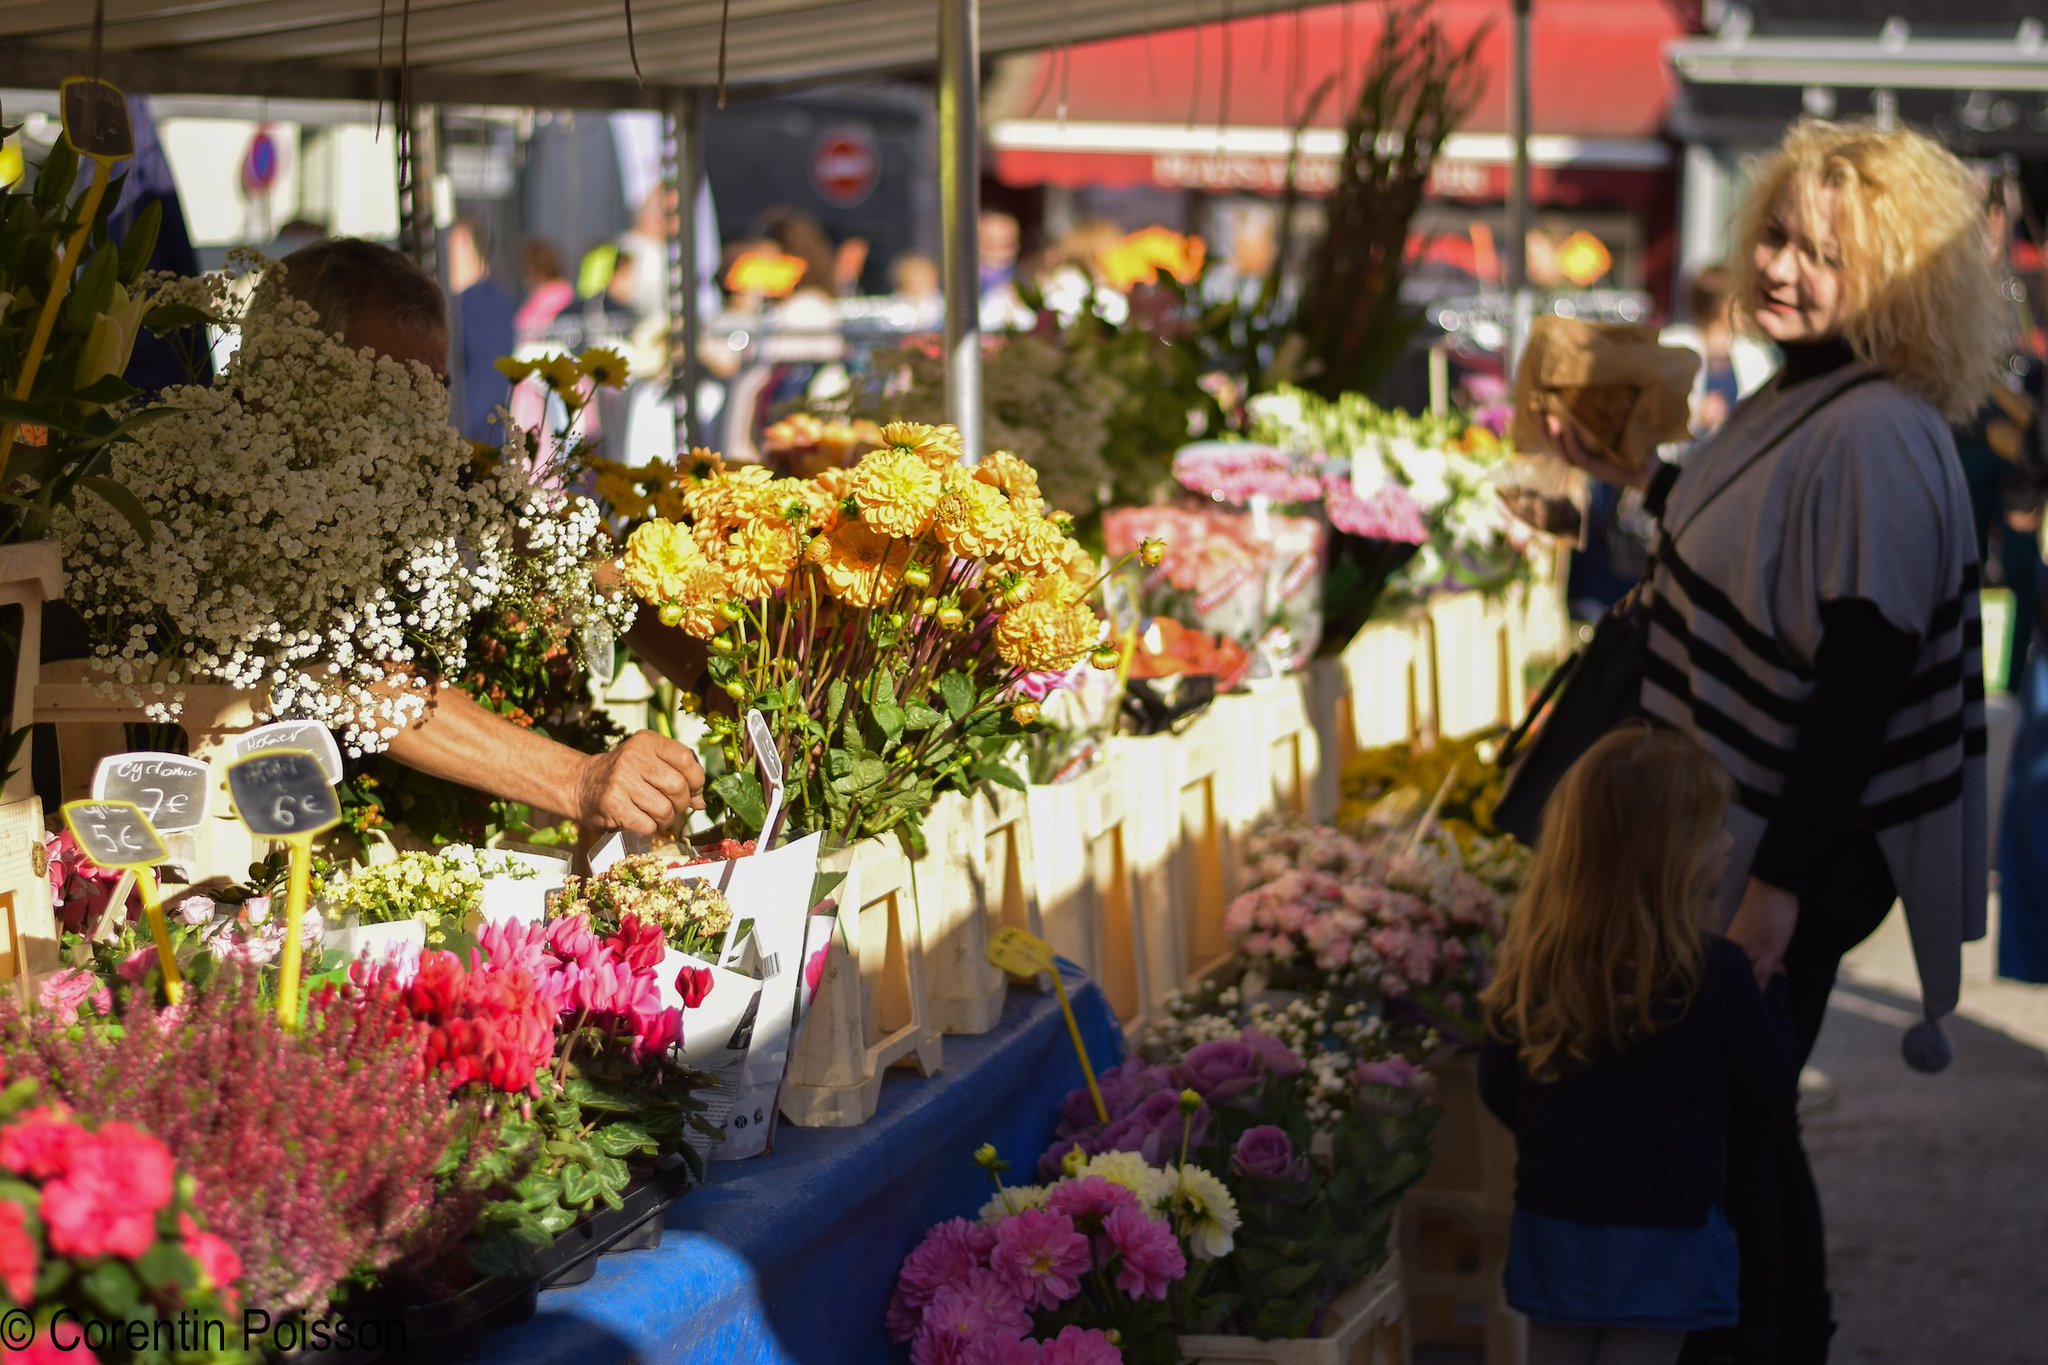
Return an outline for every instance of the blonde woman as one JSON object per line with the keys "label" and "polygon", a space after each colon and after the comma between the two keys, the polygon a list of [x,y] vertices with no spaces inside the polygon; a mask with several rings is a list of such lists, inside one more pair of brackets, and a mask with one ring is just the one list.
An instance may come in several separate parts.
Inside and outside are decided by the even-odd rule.
{"label": "blonde woman", "polygon": [[1529,885],[1510,920],[1496,975],[1484,995],[1489,1027],[1480,1062],[1481,1095],[1516,1137],[1516,1204],[1504,1288],[1511,1305],[1531,1319],[1528,1365],[1672,1365],[1692,1331],[1735,1326],[1739,1320],[1738,1247],[1725,1207],[1730,1142],[1763,1140],[1793,1091],[1788,1039],[1775,1030],[1743,950],[1704,931],[1730,840],[1723,827],[1731,784],[1715,758],[1682,734],[1635,724],[1602,738],[1567,774],[1550,804]]}
{"label": "blonde woman", "polygon": [[[1948,425],[1975,412],[1995,383],[2007,334],[1974,186],[1964,166],[1937,144],[1914,132],[1810,122],[1797,125],[1761,166],[1735,228],[1736,305],[1783,352],[1782,370],[1682,466],[1635,475],[1588,460],[1566,433],[1556,433],[1561,454],[1598,474],[1643,485],[1663,527],[1649,584],[1650,654],[1639,704],[1648,717],[1694,736],[1731,774],[1733,856],[1721,899],[1730,937],[1750,954],[1761,981],[1784,974],[1802,1063],[1815,1045],[1841,958],[1904,900],[1927,1018],[1906,1036],[1908,1061],[1927,1071],[1946,1065],[1947,1045],[1935,1023],[1958,1003],[1961,943],[1984,934],[1987,846],[1978,582],[1971,508]],[[1735,1209],[1744,1255],[1744,1317],[1752,1348],[1775,1329],[1777,1361],[1824,1361],[1832,1331],[1818,1194],[1789,1107],[1753,1206]]]}

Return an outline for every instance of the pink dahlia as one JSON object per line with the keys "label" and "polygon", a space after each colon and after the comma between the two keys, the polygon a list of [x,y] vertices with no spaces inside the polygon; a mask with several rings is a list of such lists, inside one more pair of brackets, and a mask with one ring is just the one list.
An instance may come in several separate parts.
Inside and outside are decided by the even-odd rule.
{"label": "pink dahlia", "polygon": [[1078,1223],[1084,1220],[1105,1218],[1119,1207],[1138,1206],[1138,1197],[1131,1189],[1098,1176],[1091,1176],[1082,1179],[1064,1182],[1048,1196],[1044,1207],[1048,1212],[1064,1215]]}
{"label": "pink dahlia", "polygon": [[1120,1349],[1103,1331],[1068,1325],[1053,1340],[1044,1344],[1036,1360],[1036,1365],[1122,1365],[1124,1358]]}
{"label": "pink dahlia", "polygon": [[965,1283],[971,1271],[984,1268],[997,1239],[993,1231],[963,1218],[956,1218],[930,1228],[925,1239],[906,1260],[899,1275],[898,1288],[909,1308],[920,1309],[930,1303],[941,1288]]}
{"label": "pink dahlia", "polygon": [[1007,1334],[1002,1332],[989,1308],[965,1286],[955,1284],[941,1288],[926,1310],[916,1337],[911,1344],[911,1365],[964,1365],[966,1354],[977,1342],[1000,1339]]}
{"label": "pink dahlia", "polygon": [[1186,1260],[1169,1224],[1137,1208],[1121,1208],[1112,1213],[1104,1223],[1104,1233],[1119,1262],[1115,1281],[1118,1287],[1133,1298],[1164,1300],[1170,1285],[1186,1275]]}
{"label": "pink dahlia", "polygon": [[991,1265],[1019,1297],[1034,1307],[1054,1309],[1079,1294],[1081,1276],[1092,1267],[1089,1244],[1067,1215],[1040,1210],[1027,1210],[1003,1221],[996,1229],[996,1245],[990,1256]]}

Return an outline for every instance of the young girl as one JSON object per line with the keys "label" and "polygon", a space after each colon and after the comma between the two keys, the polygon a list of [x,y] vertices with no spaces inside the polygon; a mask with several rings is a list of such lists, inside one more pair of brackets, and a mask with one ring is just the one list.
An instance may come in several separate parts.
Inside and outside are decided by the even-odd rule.
{"label": "young girl", "polygon": [[1743,951],[1704,930],[1701,913],[1717,889],[1728,842],[1722,830],[1730,783],[1714,759],[1682,734],[1629,725],[1600,741],[1574,766],[1552,798],[1529,886],[1510,919],[1496,978],[1484,995],[1490,1027],[1480,1064],[1481,1096],[1517,1138],[1517,1202],[1505,1281],[1510,1304],[1531,1319],[1529,1365],[1666,1365],[1678,1359],[1687,1332],[1735,1325],[1739,1317],[1736,1240],[1722,1208],[1730,1143],[1760,1144],[1794,1082],[1787,1040],[1780,1037]]}

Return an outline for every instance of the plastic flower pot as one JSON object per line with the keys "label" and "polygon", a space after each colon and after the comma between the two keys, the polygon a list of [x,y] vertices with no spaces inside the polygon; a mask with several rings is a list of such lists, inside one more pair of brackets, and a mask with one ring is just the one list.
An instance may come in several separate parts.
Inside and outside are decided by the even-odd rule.
{"label": "plastic flower pot", "polygon": [[427,925],[422,921],[408,920],[363,925],[352,915],[326,933],[326,947],[331,951],[338,951],[351,960],[367,956],[373,961],[381,961],[408,948],[415,954],[425,949]]}

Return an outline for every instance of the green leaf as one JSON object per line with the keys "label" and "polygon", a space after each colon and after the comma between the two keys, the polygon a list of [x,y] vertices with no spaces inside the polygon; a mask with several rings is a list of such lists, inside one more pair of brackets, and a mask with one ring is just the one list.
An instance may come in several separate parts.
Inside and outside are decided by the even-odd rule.
{"label": "green leaf", "polygon": [[107,1318],[126,1318],[134,1315],[140,1305],[140,1286],[131,1270],[120,1261],[104,1260],[85,1273],[81,1286],[85,1292],[104,1312]]}
{"label": "green leaf", "polygon": [[877,705],[886,705],[894,707],[897,701],[893,674],[887,667],[879,668],[875,675],[873,696]]}
{"label": "green leaf", "polygon": [[95,254],[82,276],[73,286],[65,306],[65,320],[71,329],[81,334],[89,332],[95,317],[111,306],[118,275],[119,263],[116,253],[104,250]]}
{"label": "green leaf", "polygon": [[172,331],[211,323],[215,320],[203,310],[188,304],[163,304],[151,308],[143,315],[142,324],[151,333],[159,336]]}
{"label": "green leaf", "polygon": [[133,286],[147,267],[158,238],[162,219],[162,200],[152,199],[136,217],[120,247],[118,258],[118,277],[123,286]]}
{"label": "green leaf", "polygon": [[939,678],[937,687],[953,720],[959,722],[971,712],[977,698],[977,690],[972,680],[964,674],[956,671],[946,673]]}
{"label": "green leaf", "polygon": [[1027,790],[1026,783],[1016,769],[1006,763],[979,764],[970,769],[970,777],[978,784],[989,783],[1022,792]]}
{"label": "green leaf", "polygon": [[655,1140],[642,1126],[631,1122],[620,1121],[606,1124],[593,1135],[599,1150],[614,1158],[628,1156],[638,1152],[655,1150]]}
{"label": "green leaf", "polygon": [[131,491],[114,479],[99,475],[88,475],[80,478],[79,483],[94,492],[126,520],[136,532],[143,546],[147,547],[153,540],[152,523],[146,508]]}
{"label": "green leaf", "polygon": [[764,715],[773,713],[784,708],[786,701],[784,694],[778,691],[768,691],[758,694],[753,701],[754,708],[762,711]]}
{"label": "green leaf", "polygon": [[70,395],[71,401],[88,403],[100,406],[107,406],[124,402],[141,396],[142,391],[129,384],[119,375],[109,374]]}
{"label": "green leaf", "polygon": [[944,718],[939,712],[921,703],[911,702],[903,707],[904,727],[908,732],[916,733],[931,729],[941,724]]}
{"label": "green leaf", "polygon": [[712,791],[750,830],[760,831],[765,823],[766,813],[765,795],[756,774],[749,771],[728,773],[712,783]]}
{"label": "green leaf", "polygon": [[588,1167],[580,1165],[572,1165],[565,1168],[562,1173],[563,1203],[570,1208],[579,1209],[586,1208],[599,1197],[600,1182],[597,1174]]}
{"label": "green leaf", "polygon": [[897,705],[879,702],[872,707],[873,717],[890,745],[894,745],[904,732],[906,720],[905,711]]}

